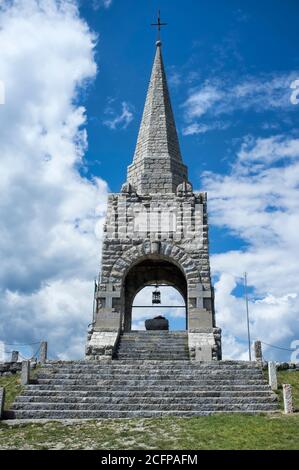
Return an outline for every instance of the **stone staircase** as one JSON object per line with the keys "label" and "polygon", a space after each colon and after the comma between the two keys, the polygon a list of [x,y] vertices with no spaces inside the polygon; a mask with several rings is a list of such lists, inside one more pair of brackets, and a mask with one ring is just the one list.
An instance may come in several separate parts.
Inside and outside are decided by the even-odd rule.
{"label": "stone staircase", "polygon": [[[272,412],[277,410],[277,397],[270,389],[263,377],[262,371],[255,363],[227,361],[204,363],[196,363],[186,360],[131,360],[127,359],[98,362],[89,361],[63,362],[49,362],[38,372],[37,383],[26,386],[21,395],[17,397],[7,418],[26,419],[81,419],[120,418],[173,416],[193,416],[227,412],[242,412],[249,413]],[[124,350],[121,344],[119,354]]]}
{"label": "stone staircase", "polygon": [[187,360],[189,359],[188,338],[187,332],[183,331],[176,332],[162,331],[130,331],[132,332],[122,334],[119,341],[117,349],[115,353],[115,358],[121,360]]}

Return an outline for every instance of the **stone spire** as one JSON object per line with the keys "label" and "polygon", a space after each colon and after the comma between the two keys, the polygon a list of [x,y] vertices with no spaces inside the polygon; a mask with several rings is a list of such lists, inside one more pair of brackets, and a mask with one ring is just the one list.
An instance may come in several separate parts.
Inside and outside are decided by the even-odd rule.
{"label": "stone spire", "polygon": [[188,178],[187,171],[187,167],[183,164],[179,144],[168,88],[163,62],[161,48],[161,42],[157,40],[156,47],[156,53],[139,133],[135,152],[133,162],[128,168],[128,176],[127,181],[138,194],[163,193],[171,193],[176,191],[177,186]]}

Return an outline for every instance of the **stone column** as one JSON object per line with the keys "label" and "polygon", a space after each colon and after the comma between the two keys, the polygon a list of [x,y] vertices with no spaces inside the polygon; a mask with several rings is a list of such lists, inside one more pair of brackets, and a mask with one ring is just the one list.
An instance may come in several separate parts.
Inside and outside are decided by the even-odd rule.
{"label": "stone column", "polygon": [[0,387],[0,420],[2,419],[3,415],[4,408],[5,394],[5,389],[4,387]]}
{"label": "stone column", "polygon": [[294,412],[292,400],[292,386],[289,384],[283,384],[283,394],[284,408],[284,412],[287,414],[293,413]]}
{"label": "stone column", "polygon": [[41,342],[40,353],[40,363],[42,364],[46,363],[47,359],[47,346],[48,346],[47,342]]}
{"label": "stone column", "polygon": [[262,351],[261,340],[260,342],[259,340],[254,342],[254,346],[255,358],[258,363],[262,363]]}
{"label": "stone column", "polygon": [[21,385],[25,385],[29,384],[30,380],[30,361],[24,361],[22,362],[21,377]]}
{"label": "stone column", "polygon": [[275,362],[270,361],[268,364],[269,383],[270,386],[272,390],[277,390],[278,386],[277,379],[277,375],[276,366]]}
{"label": "stone column", "polygon": [[17,351],[12,351],[11,358],[11,362],[18,362],[19,354],[19,352]]}

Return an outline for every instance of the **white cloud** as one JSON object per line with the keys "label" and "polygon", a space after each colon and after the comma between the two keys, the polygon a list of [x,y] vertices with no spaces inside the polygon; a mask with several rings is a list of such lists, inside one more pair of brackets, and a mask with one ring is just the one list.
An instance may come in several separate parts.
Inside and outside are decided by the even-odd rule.
{"label": "white cloud", "polygon": [[[272,74],[255,77],[246,77],[237,83],[230,80],[220,79],[207,80],[201,87],[191,89],[188,97],[183,106],[185,113],[186,126],[184,132],[185,135],[189,135],[206,132],[215,128],[215,117],[232,114],[235,110],[244,111],[253,110],[256,112],[263,112],[269,110],[288,110],[294,108],[291,102],[292,90],[290,87],[296,77],[298,77],[299,72],[293,72],[282,74]],[[210,122],[203,122],[202,119],[208,119]]]}
{"label": "white cloud", "polygon": [[0,205],[0,267],[1,299],[0,338],[8,342],[29,342],[36,339],[49,339],[50,350],[55,351],[62,357],[82,356],[86,328],[91,319],[92,299],[92,280],[98,269],[99,242],[95,233],[95,225],[102,222],[107,190],[105,182],[95,177],[91,182],[80,174],[87,138],[85,128],[86,116],[84,107],[79,105],[80,89],[95,77],[97,69],[94,58],[95,37],[87,25],[79,16],[75,1],[37,0],[2,1],[0,16],[0,75],[6,85],[6,104],[0,108],[0,126],[1,130],[0,151],[1,166],[0,183],[1,198]]}
{"label": "white cloud", "polygon": [[95,11],[101,8],[102,7],[106,9],[108,9],[110,8],[112,4],[112,0],[92,0],[92,5]]}
{"label": "white cloud", "polygon": [[3,81],[1,79],[0,82],[0,105],[4,105],[5,103],[5,86]]}
{"label": "white cloud", "polygon": [[214,121],[214,122],[207,124],[201,124],[197,122],[195,122],[191,124],[186,126],[183,130],[183,135],[188,135],[203,134],[209,131],[214,130],[223,130],[228,128],[230,124],[228,122]]}
{"label": "white cloud", "polygon": [[[246,138],[238,154],[237,159],[229,175],[205,173],[203,183],[209,195],[210,222],[240,239],[245,247],[236,251],[216,254],[212,256],[212,267],[219,280],[216,284],[216,300],[218,315],[218,324],[223,327],[225,335],[229,334],[238,344],[237,350],[233,341],[224,342],[225,355],[240,356],[240,347],[246,353],[246,324],[244,300],[234,294],[235,287],[241,284],[244,271],[249,272],[249,284],[253,291],[250,295],[250,305],[252,336],[268,343],[289,348],[292,340],[299,338],[299,306],[298,285],[299,269],[297,259],[299,248],[298,234],[299,226],[299,139],[279,135],[264,139]],[[277,350],[266,347],[265,357],[277,357],[282,354]],[[290,358],[290,353],[286,353],[286,358]]]}
{"label": "white cloud", "polygon": [[167,80],[169,85],[174,87],[178,87],[182,82],[182,78],[180,73],[176,70],[174,66],[172,67],[171,67],[169,71]]}
{"label": "white cloud", "polygon": [[188,119],[198,118],[206,113],[217,103],[222,99],[223,95],[222,91],[217,87],[206,82],[201,89],[193,90],[183,106],[184,106],[186,113]]}
{"label": "white cloud", "polygon": [[299,149],[299,139],[291,138],[286,139],[284,135],[276,135],[268,138],[261,138],[255,139],[250,136],[246,138],[238,155],[239,160],[244,166],[246,164],[251,166],[254,163],[269,164],[286,159],[298,159]]}
{"label": "white cloud", "polygon": [[122,101],[122,109],[120,113],[118,114],[109,106],[106,110],[106,114],[107,114],[111,115],[111,118],[104,120],[103,124],[109,128],[109,129],[114,130],[118,128],[122,128],[123,129],[127,128],[134,118],[131,105],[128,103],[124,101],[123,103]]}

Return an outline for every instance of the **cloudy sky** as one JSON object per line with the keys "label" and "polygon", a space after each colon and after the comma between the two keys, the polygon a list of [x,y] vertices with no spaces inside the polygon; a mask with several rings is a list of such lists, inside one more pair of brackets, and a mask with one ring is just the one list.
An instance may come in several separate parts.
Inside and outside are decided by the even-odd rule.
{"label": "cloudy sky", "polygon": [[[92,312],[93,282],[100,265],[101,229],[105,213],[107,192],[118,191],[125,179],[126,168],[132,159],[154,53],[155,32],[150,26],[159,5],[168,24],[163,33],[164,57],[184,160],[195,188],[208,191],[209,207],[211,262],[216,292],[217,324],[223,328],[224,357],[247,359],[246,319],[242,284],[244,271],[248,272],[250,317],[252,338],[287,349],[299,348],[299,188],[299,78],[298,29],[299,5],[297,1],[214,0],[212,9],[210,1],[178,0],[0,0],[0,340],[7,342],[6,351],[12,350],[14,344],[34,343],[42,339],[49,340],[50,357],[73,358],[83,356],[86,331]],[[264,345],[265,359],[290,359],[291,353]],[[182,311],[177,308],[172,315],[174,328],[184,324]],[[182,300],[169,291],[163,299],[176,304]],[[18,347],[25,354],[31,354],[31,349]],[[138,325],[143,319],[140,313],[135,319]],[[135,301],[143,304],[144,296]]]}

